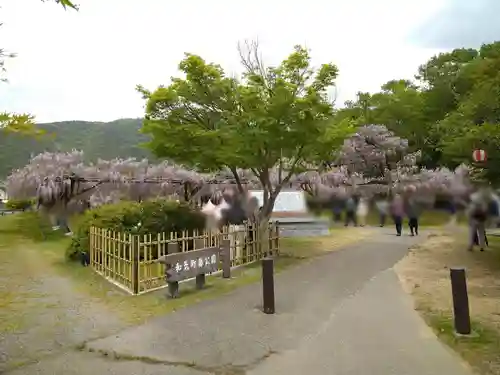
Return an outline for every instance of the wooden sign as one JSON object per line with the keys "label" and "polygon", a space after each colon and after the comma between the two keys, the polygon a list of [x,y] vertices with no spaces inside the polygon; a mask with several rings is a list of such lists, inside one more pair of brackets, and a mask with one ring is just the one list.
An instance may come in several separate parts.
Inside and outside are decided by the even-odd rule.
{"label": "wooden sign", "polygon": [[166,264],[166,277],[167,281],[180,281],[191,278],[196,277],[197,275],[215,272],[219,269],[220,253],[220,247],[209,247],[204,249],[183,252],[179,253],[169,254],[163,257],[159,262]]}
{"label": "wooden sign", "polygon": [[183,252],[179,252],[179,245],[176,243],[168,243],[168,254],[158,259],[159,262],[165,265],[165,275],[169,290],[169,294],[171,298],[179,298],[179,281],[192,278],[196,278],[196,289],[202,289],[205,284],[205,274],[215,272],[219,270],[219,262],[222,262],[222,278],[230,278],[231,272],[230,245],[230,240],[226,239],[222,241],[221,247],[211,247],[203,248],[203,239],[195,239],[195,246],[201,248],[197,250]]}

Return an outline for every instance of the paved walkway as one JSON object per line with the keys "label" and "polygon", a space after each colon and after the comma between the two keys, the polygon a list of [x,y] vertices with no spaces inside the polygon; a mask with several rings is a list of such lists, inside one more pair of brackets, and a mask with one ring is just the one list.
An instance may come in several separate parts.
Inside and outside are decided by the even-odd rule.
{"label": "paved walkway", "polygon": [[429,375],[439,374],[470,375],[471,373],[456,355],[441,344],[413,309],[410,299],[402,290],[391,267],[406,254],[408,248],[423,238],[397,237],[384,229],[370,240],[324,256],[278,275],[276,279],[276,293],[277,315],[266,315],[260,312],[261,285],[252,285],[241,288],[229,295],[193,306],[124,331],[118,335],[88,343],[82,352],[72,351],[11,372],[12,375],[31,374],[54,375],[120,374],[125,375],[155,374],[172,375],[249,375],[280,374],[295,375],[312,374]]}

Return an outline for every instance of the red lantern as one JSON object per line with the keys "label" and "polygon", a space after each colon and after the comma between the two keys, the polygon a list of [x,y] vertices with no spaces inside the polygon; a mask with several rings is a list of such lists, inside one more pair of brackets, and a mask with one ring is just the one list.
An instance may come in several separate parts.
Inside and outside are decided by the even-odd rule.
{"label": "red lantern", "polygon": [[479,149],[475,149],[477,150],[474,150],[472,155],[474,162],[485,162],[487,159],[487,154],[485,150]]}

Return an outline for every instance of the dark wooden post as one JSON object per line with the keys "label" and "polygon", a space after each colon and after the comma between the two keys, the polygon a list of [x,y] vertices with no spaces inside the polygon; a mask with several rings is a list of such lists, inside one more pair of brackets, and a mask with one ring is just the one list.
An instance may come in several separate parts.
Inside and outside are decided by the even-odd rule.
{"label": "dark wooden post", "polygon": [[275,314],[275,306],[274,283],[274,258],[263,258],[262,261],[262,273],[263,295],[263,312],[266,314]]}
{"label": "dark wooden post", "polygon": [[280,253],[280,237],[279,222],[277,219],[275,222],[275,251],[275,255],[279,255]]}
{"label": "dark wooden post", "polygon": [[[178,298],[179,296],[179,282],[177,281],[168,281],[168,285],[169,297],[172,298]],[[168,255],[172,254],[180,252],[179,251],[179,247],[178,243],[168,243],[167,248],[167,253]],[[172,268],[172,265],[167,266]]]}
{"label": "dark wooden post", "polygon": [[274,227],[274,223],[270,221],[267,228],[268,236],[268,248],[266,254],[265,252],[265,256],[273,256],[274,254],[273,243]]}
{"label": "dark wooden post", "polygon": [[455,329],[458,334],[467,335],[471,334],[471,327],[468,297],[465,268],[450,268],[450,274],[453,300],[454,318]]}
{"label": "dark wooden post", "polygon": [[228,239],[223,239],[221,245],[221,250],[220,254],[222,258],[222,277],[225,278],[230,278],[231,276],[231,268],[230,247],[230,240]]}
{"label": "dark wooden post", "polygon": [[[132,284],[133,294],[135,295],[139,294],[139,259],[140,247],[139,236],[135,235],[131,235],[130,238],[131,253],[132,257],[131,261],[132,271]],[[107,253],[103,255],[103,263],[107,259],[108,255]]]}
{"label": "dark wooden post", "polygon": [[[200,290],[204,288],[205,286],[206,281],[206,277],[204,273],[196,275],[196,289]],[[195,239],[194,242],[194,249],[197,250],[203,249],[205,247],[205,243],[204,239]]]}

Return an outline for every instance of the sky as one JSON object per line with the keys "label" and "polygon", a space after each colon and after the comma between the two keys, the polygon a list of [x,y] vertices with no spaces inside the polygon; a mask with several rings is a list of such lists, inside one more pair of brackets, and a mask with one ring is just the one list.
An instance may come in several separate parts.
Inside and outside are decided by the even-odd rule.
{"label": "sky", "polygon": [[[238,42],[257,39],[266,65],[276,65],[290,53],[295,44],[305,45],[311,51],[314,66],[329,62],[335,63],[339,69],[336,92],[336,105],[354,98],[357,91],[376,92],[387,80],[413,77],[419,65],[437,53],[466,44],[480,44],[492,36],[500,38],[500,27],[488,27],[480,16],[469,22],[467,32],[461,30],[460,14],[500,14],[488,10],[490,6],[500,7],[489,0],[473,0],[475,7],[469,6],[462,0],[292,0],[285,1],[269,0],[77,0],[81,11],[64,10],[58,5],[37,0],[0,0],[0,21],[4,23],[0,30],[1,48],[18,55],[6,63],[8,83],[0,83],[0,111],[27,112],[34,114],[38,122],[73,120],[108,121],[120,118],[143,117],[144,102],[134,88],[139,83],[150,89],[169,83],[170,77],[179,75],[177,67],[185,52],[198,54],[208,61],[218,63],[230,74],[241,74],[237,48]],[[474,21],[482,26],[480,30],[474,29]]]}

